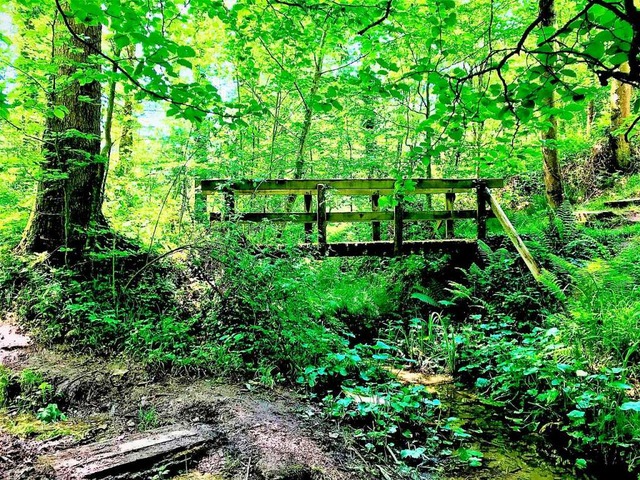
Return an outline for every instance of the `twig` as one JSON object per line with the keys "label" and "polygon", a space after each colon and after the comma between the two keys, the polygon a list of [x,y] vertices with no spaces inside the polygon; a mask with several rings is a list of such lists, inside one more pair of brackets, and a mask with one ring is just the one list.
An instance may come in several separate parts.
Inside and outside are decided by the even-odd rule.
{"label": "twig", "polygon": [[382,23],[388,18],[391,11],[392,1],[393,0],[387,0],[385,11],[382,17],[358,32],[356,33],[359,35],[363,35],[370,29]]}
{"label": "twig", "polygon": [[245,480],[247,480],[249,479],[251,464],[251,457],[250,457],[248,462],[247,467],[245,478]]}

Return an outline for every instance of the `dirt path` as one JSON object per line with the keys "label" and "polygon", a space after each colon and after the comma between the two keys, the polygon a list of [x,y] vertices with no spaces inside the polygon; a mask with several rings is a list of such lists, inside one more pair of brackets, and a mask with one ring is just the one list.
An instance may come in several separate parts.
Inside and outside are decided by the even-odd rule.
{"label": "dirt path", "polygon": [[267,480],[326,479],[344,480],[373,478],[366,473],[365,467],[355,461],[345,443],[341,432],[330,422],[324,420],[320,411],[292,393],[283,390],[253,391],[242,385],[230,385],[210,380],[193,380],[182,378],[155,379],[137,366],[123,362],[107,362],[84,357],[72,357],[50,351],[34,349],[28,338],[11,325],[0,324],[0,360],[14,372],[13,379],[24,369],[37,373],[54,388],[60,408],[69,416],[66,421],[56,424],[63,432],[65,427],[76,435],[56,434],[49,440],[7,432],[19,426],[22,418],[11,404],[0,423],[0,479],[20,480],[24,479],[87,478],[80,471],[55,469],[60,458],[79,457],[85,449],[96,449],[96,442],[110,442],[115,446],[145,438],[143,431],[166,428],[206,428],[212,432],[207,448],[190,453],[190,461],[170,472],[159,462],[139,466],[139,472],[124,472],[124,476],[108,475],[91,478],[136,478],[165,479],[188,471],[192,478],[227,480],[263,479]]}

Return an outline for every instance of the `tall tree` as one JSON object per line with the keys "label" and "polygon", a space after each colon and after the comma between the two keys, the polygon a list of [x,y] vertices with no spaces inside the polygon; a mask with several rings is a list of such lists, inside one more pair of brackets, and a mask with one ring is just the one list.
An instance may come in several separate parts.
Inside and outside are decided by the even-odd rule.
{"label": "tall tree", "polygon": [[[552,55],[546,54],[542,58],[544,63],[547,88],[547,92],[543,100],[544,107],[547,112],[546,116],[548,124],[547,129],[542,134],[542,143],[543,165],[545,189],[548,202],[551,207],[556,208],[563,202],[563,190],[557,145],[557,118],[553,111],[555,107],[555,92],[553,85]],[[555,19],[554,0],[539,0],[539,13],[542,28],[555,26]],[[546,48],[553,48],[550,43]]]}
{"label": "tall tree", "polygon": [[[631,102],[632,88],[630,84],[622,82],[612,78],[611,85],[611,94],[610,98],[611,108],[611,121],[610,142],[612,166],[614,170],[625,170],[629,169],[631,161],[631,152],[629,143],[623,132],[620,132],[631,113]],[[620,66],[620,72],[629,74],[629,63],[625,62]]]}
{"label": "tall tree", "polygon": [[[100,155],[101,85],[93,74],[101,68],[94,63],[92,55],[101,50],[101,26],[76,22],[73,17],[65,12],[64,7],[57,10],[52,25],[52,63],[57,66],[57,71],[52,77],[48,99],[50,113],[46,120],[43,149],[42,177],[38,182],[36,200],[21,246],[26,252],[49,252],[54,263],[73,263],[79,260],[89,243],[92,229],[105,223],[102,210],[105,163]],[[82,75],[82,71],[90,73]]]}

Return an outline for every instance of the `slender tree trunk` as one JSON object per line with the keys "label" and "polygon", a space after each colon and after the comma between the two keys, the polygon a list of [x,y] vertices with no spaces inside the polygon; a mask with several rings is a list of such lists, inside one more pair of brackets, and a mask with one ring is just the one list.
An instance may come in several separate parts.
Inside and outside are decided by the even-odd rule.
{"label": "slender tree trunk", "polygon": [[[82,41],[68,35],[61,13],[57,12],[53,28],[53,63],[57,66],[48,100],[53,113],[47,118],[44,135],[42,177],[38,183],[35,205],[21,244],[22,249],[27,252],[49,252],[53,263],[74,263],[81,259],[90,244],[92,230],[106,224],[101,212],[105,171],[104,159],[100,155],[101,87],[98,81],[81,84],[72,76],[90,64],[89,57],[101,48],[101,27],[77,23],[70,17],[65,20]],[[90,65],[94,69],[100,69],[98,65]]]}
{"label": "slender tree trunk", "polygon": [[305,150],[308,136],[312,126],[313,112],[311,102],[317,94],[321,80],[324,55],[323,51],[325,38],[325,34],[323,32],[318,58],[316,62],[311,88],[305,106],[305,114],[297,151],[294,173],[294,178],[299,180],[303,176],[305,164]]}
{"label": "slender tree trunk", "polygon": [[[121,175],[128,173],[131,168],[133,158],[133,146],[134,140],[133,135],[135,127],[135,120],[133,114],[133,101],[131,95],[125,95],[122,113],[122,126],[120,138],[118,146],[118,165],[116,170],[116,174]],[[124,50],[128,61],[132,60],[135,54],[133,45],[128,45]]]}
{"label": "slender tree trunk", "polygon": [[[557,147],[557,128],[558,124],[556,115],[548,115],[548,121],[549,125],[546,131],[542,132],[542,147],[544,179],[547,201],[552,208],[557,208],[563,201],[563,190],[559,158]],[[555,22],[554,0],[539,0],[539,12],[542,20],[541,23],[543,28],[553,26]],[[551,88],[548,95],[544,101],[544,105],[549,111],[555,107],[555,92]],[[549,55],[545,55],[544,60],[546,66],[548,83],[551,79],[551,59]]]}
{"label": "slender tree trunk", "polygon": [[[623,133],[615,132],[623,127],[626,119],[630,116],[631,110],[631,104],[632,86],[612,79],[611,84],[611,92],[610,101],[611,105],[610,136],[610,141],[612,157],[612,166],[614,170],[628,170],[631,165],[631,155],[630,146]],[[620,66],[620,72],[629,73],[629,64],[625,63]]]}
{"label": "slender tree trunk", "polygon": [[[306,99],[302,98],[305,108],[305,113],[302,127],[299,139],[294,168],[293,179],[299,179],[303,178],[305,167],[305,152],[307,144],[307,139],[312,126],[313,114],[313,110],[311,102],[317,94],[321,81],[324,56],[324,47],[326,36],[326,30],[322,35],[318,51],[319,51],[315,64],[311,87]],[[293,208],[296,199],[296,195],[290,195],[287,199],[285,207],[285,211],[290,212]]]}

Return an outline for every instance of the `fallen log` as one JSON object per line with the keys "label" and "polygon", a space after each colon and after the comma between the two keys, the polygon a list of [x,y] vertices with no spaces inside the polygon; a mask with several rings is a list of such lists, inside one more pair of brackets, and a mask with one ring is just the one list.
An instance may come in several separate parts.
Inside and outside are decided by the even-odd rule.
{"label": "fallen log", "polygon": [[96,479],[125,479],[150,478],[150,473],[169,470],[173,467],[183,467],[213,445],[214,433],[213,428],[203,425],[186,427],[179,424],[145,432],[122,436],[108,441],[69,449],[48,457],[41,457],[40,463],[49,466],[55,474],[55,478],[67,480]]}

